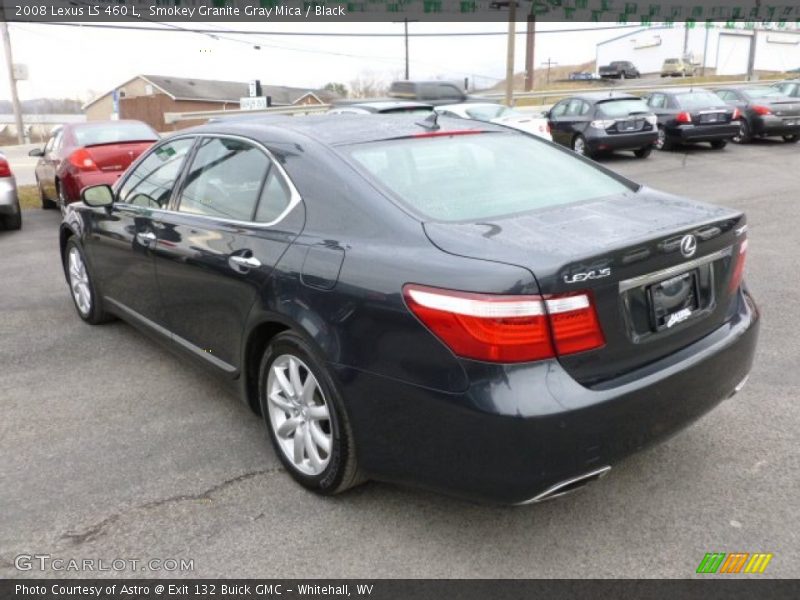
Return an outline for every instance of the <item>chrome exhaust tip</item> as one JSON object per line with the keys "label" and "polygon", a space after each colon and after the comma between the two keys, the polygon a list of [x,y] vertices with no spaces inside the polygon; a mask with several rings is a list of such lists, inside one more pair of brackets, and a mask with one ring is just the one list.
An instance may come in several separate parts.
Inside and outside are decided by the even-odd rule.
{"label": "chrome exhaust tip", "polygon": [[537,503],[563,496],[572,492],[576,491],[591,482],[601,479],[611,470],[611,466],[605,466],[600,468],[573,478],[567,479],[552,486],[531,499],[519,503],[518,505],[525,505]]}
{"label": "chrome exhaust tip", "polygon": [[749,378],[749,374],[748,374],[736,385],[734,389],[731,393],[728,398],[732,397],[741,391],[745,386]]}

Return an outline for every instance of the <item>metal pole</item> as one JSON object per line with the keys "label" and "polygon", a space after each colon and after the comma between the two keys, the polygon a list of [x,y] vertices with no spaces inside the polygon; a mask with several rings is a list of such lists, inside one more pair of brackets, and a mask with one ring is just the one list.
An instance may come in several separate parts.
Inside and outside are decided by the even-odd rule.
{"label": "metal pole", "polygon": [[507,52],[506,77],[506,87],[505,102],[507,106],[512,106],[513,102],[514,72],[515,36],[516,12],[516,0],[509,1],[509,16],[508,29]]}
{"label": "metal pole", "polygon": [[408,24],[408,18],[404,18],[404,28],[405,50],[405,80],[409,80],[409,47]]}
{"label": "metal pole", "polygon": [[704,77],[706,73],[707,55],[709,35],[709,27],[707,22],[706,24],[705,37],[704,41],[703,60],[702,70],[702,74]]}
{"label": "metal pole", "polygon": [[747,73],[747,81],[753,81],[754,73],[754,69],[756,54],[756,46],[758,31],[754,29],[751,37],[750,38],[750,44],[748,60]]}
{"label": "metal pole", "polygon": [[535,26],[536,28],[535,14],[529,13],[527,17],[526,46],[526,69],[525,84],[524,91],[530,91],[533,89],[535,73],[534,51],[535,45]]}
{"label": "metal pole", "polygon": [[[13,63],[12,52],[8,27],[4,19],[0,23],[0,33],[2,33],[6,62],[8,76],[17,131],[18,143],[25,144],[24,127],[21,108],[17,91],[16,81],[13,71]],[[5,18],[4,12],[1,18]]]}

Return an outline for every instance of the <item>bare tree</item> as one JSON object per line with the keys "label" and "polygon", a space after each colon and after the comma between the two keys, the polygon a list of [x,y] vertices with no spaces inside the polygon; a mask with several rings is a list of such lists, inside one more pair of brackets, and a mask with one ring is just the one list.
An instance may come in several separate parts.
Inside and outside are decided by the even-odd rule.
{"label": "bare tree", "polygon": [[385,81],[374,73],[370,71],[364,71],[359,74],[357,78],[351,81],[349,86],[350,90],[350,96],[353,98],[371,98],[385,95],[387,89],[387,85]]}

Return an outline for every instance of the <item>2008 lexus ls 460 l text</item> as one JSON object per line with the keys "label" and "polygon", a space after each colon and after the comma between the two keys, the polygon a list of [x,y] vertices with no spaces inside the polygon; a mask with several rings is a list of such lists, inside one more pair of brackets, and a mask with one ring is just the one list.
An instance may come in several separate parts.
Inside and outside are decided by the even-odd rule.
{"label": "2008 lexus ls 460 l text", "polygon": [[69,206],[60,232],[64,269],[79,316],[92,325],[119,316],[228,380],[264,419],[277,455],[297,482],[320,493],[336,493],[367,479],[406,483],[489,502],[526,503],[563,494],[601,476],[623,457],[684,427],[742,388],[751,366],[757,339],[758,311],[742,280],[748,230],[742,212],[664,194],[631,182],[565,148],[502,126],[446,117],[339,115],[301,118],[283,117],[206,125],[165,138],[140,157],[114,187],[96,186],[83,190],[83,201]]}

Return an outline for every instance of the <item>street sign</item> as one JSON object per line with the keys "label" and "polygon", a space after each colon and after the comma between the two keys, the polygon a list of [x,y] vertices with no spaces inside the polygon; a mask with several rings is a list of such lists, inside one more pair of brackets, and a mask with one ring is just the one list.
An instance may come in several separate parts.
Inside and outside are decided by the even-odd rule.
{"label": "street sign", "polygon": [[257,97],[244,97],[240,98],[240,110],[252,110],[267,109],[267,98],[263,96],[259,96]]}
{"label": "street sign", "polygon": [[28,66],[24,64],[13,64],[12,69],[12,75],[14,80],[19,81],[24,81],[28,79],[29,75]]}

